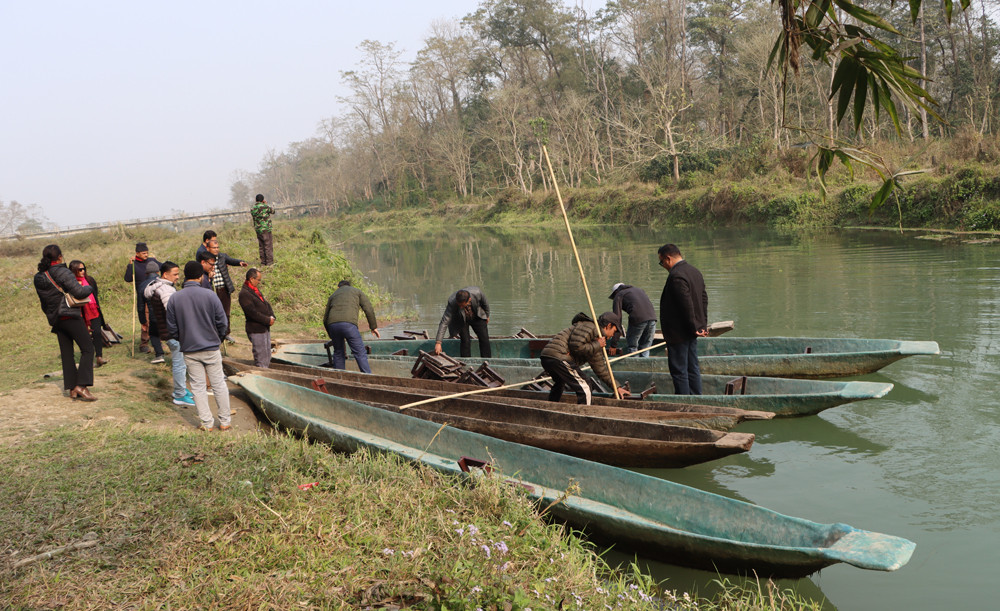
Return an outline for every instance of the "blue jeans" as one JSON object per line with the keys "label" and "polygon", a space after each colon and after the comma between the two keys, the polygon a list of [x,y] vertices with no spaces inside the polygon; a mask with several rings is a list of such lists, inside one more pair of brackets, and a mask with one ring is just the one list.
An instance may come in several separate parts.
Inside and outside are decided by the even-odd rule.
{"label": "blue jeans", "polygon": [[685,342],[675,344],[671,343],[667,345],[668,355],[668,365],[674,386],[674,394],[681,395],[702,395],[701,379],[697,351],[697,337]]}
{"label": "blue jeans", "polygon": [[649,357],[649,350],[644,350],[653,345],[653,340],[656,328],[656,319],[637,323],[629,322],[629,326],[626,333],[627,353],[633,353],[643,351],[640,357],[643,358]]}
{"label": "blue jeans", "polygon": [[364,344],[357,325],[347,322],[329,323],[325,328],[334,344],[333,361],[333,368],[342,370],[346,369],[346,358],[345,341],[349,346],[361,372],[371,373]]}
{"label": "blue jeans", "polygon": [[179,341],[174,339],[168,339],[166,342],[171,352],[171,362],[173,382],[173,398],[178,399],[182,398],[187,395],[186,380],[186,365],[184,360],[184,356],[180,349]]}

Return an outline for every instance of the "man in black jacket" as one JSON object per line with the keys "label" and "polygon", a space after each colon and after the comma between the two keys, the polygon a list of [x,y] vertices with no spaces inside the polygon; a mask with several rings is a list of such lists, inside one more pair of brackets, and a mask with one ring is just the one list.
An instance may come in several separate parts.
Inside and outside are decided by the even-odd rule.
{"label": "man in black jacket", "polygon": [[701,379],[697,351],[697,337],[708,337],[707,322],[708,299],[703,276],[696,268],[685,261],[678,247],[673,244],[665,244],[658,249],[659,264],[670,272],[660,299],[660,315],[664,338],[667,343],[668,363],[676,395],[702,395]]}
{"label": "man in black jacket", "polygon": [[471,342],[470,327],[475,333],[479,343],[480,357],[485,358],[491,357],[491,348],[487,326],[490,315],[490,309],[486,298],[481,289],[475,285],[458,290],[449,297],[436,335],[435,354],[442,354],[442,342],[446,329],[450,336],[458,335],[460,339],[460,357],[471,357]]}
{"label": "man in black jacket", "polygon": [[158,267],[161,263],[153,257],[149,257],[149,250],[147,244],[139,241],[135,246],[135,254],[126,268],[124,275],[125,282],[132,283],[134,274],[135,287],[136,307],[139,322],[141,327],[141,331],[139,351],[144,353],[149,352],[149,332],[146,302],[138,288],[146,278],[146,262],[153,262]]}
{"label": "man in black jacket", "polygon": [[[207,252],[216,257],[215,272],[212,276],[212,286],[223,305],[228,321],[230,321],[231,303],[232,305],[231,295],[235,290],[235,286],[229,275],[228,266],[236,266],[247,267],[247,263],[242,260],[233,258],[220,251],[219,243],[217,237],[208,241]],[[232,344],[236,341],[231,337],[229,325],[227,325],[225,340]]]}
{"label": "man in black jacket", "polygon": [[251,343],[255,367],[269,368],[271,353],[270,328],[276,320],[271,304],[264,298],[260,290],[262,273],[255,268],[250,268],[246,275],[246,280],[237,298],[246,318],[246,333]]}

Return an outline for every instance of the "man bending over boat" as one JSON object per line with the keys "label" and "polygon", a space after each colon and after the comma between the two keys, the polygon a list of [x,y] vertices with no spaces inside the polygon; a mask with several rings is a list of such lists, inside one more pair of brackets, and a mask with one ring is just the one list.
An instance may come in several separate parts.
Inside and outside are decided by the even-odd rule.
{"label": "man bending over boat", "polygon": [[364,312],[371,332],[376,338],[380,338],[376,317],[370,300],[361,290],[352,286],[350,281],[345,279],[338,282],[338,289],[329,297],[323,319],[325,327],[333,343],[333,368],[342,370],[346,369],[346,356],[345,341],[350,348],[360,371],[364,373],[372,373],[358,325],[359,312]]}
{"label": "man bending over boat", "polygon": [[479,343],[480,357],[485,358],[491,357],[491,348],[487,326],[490,315],[490,308],[485,296],[479,287],[471,286],[456,291],[449,298],[437,332],[434,354],[442,354],[442,340],[447,329],[449,336],[460,336],[460,357],[471,357],[471,342],[470,327],[475,333]]}
{"label": "man bending over boat", "polygon": [[649,357],[648,348],[653,344],[656,327],[656,312],[647,294],[643,289],[622,283],[616,283],[612,288],[612,292],[609,298],[613,300],[613,312],[621,317],[623,311],[629,313],[629,326],[625,335],[628,353],[641,352],[640,357]]}
{"label": "man bending over boat", "polygon": [[[552,377],[552,387],[547,400],[556,402],[560,400],[566,385],[576,394],[578,404],[591,405],[592,395],[589,384],[584,378],[579,368],[588,363],[596,375],[610,387],[614,384],[604,356],[604,349],[607,339],[612,338],[620,326],[620,317],[612,312],[606,312],[599,317],[597,327],[589,316],[581,312],[572,319],[572,326],[562,331],[553,337],[541,352],[540,358],[542,366],[546,373]],[[620,388],[621,397],[627,396],[628,392]]]}

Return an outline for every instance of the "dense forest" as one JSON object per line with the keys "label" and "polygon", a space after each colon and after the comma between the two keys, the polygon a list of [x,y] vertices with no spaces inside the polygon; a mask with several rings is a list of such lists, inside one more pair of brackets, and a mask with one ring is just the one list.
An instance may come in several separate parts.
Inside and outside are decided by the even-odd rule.
{"label": "dense forest", "polygon": [[[232,204],[246,206],[255,192],[267,192],[274,201],[293,203],[325,202],[333,209],[360,204],[403,208],[431,201],[494,197],[511,189],[526,195],[552,186],[540,152],[544,143],[551,154],[560,186],[597,187],[640,181],[671,189],[713,180],[724,167],[729,180],[772,171],[776,164],[807,179],[816,172],[816,146],[858,149],[887,165],[933,165],[933,142],[959,142],[949,150],[970,158],[994,155],[999,105],[996,5],[978,0],[964,10],[948,1],[937,3],[871,1],[820,5],[837,18],[834,28],[853,33],[850,25],[884,18],[879,40],[897,50],[906,66],[927,77],[912,80],[927,92],[916,104],[897,103],[882,113],[846,108],[867,103],[862,85],[842,87],[855,96],[833,95],[840,63],[859,59],[848,52],[859,47],[848,37],[821,53],[803,46],[793,71],[773,60],[783,31],[783,3],[766,0],[617,0],[590,14],[555,0],[482,0],[475,11],[458,21],[436,23],[412,62],[405,63],[393,42],[362,41],[363,61],[340,76],[350,94],[339,99],[345,112],[322,122],[313,138],[267,154],[256,173],[243,173],[231,187]],[[808,26],[811,0],[794,3]],[[868,105],[876,95],[875,81],[869,78]]]}

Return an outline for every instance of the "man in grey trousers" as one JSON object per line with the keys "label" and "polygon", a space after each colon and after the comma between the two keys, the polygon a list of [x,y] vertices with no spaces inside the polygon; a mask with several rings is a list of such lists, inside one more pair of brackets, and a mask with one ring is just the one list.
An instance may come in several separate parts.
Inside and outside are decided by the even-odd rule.
{"label": "man in grey trousers", "polygon": [[228,327],[228,321],[222,303],[213,291],[200,287],[200,281],[205,272],[199,262],[189,260],[184,269],[185,281],[182,289],[171,297],[166,308],[167,325],[171,336],[177,338],[184,356],[201,430],[212,431],[215,422],[208,401],[206,377],[211,383],[218,408],[219,429],[223,431],[231,429],[231,412],[228,390],[222,365],[220,346]]}

